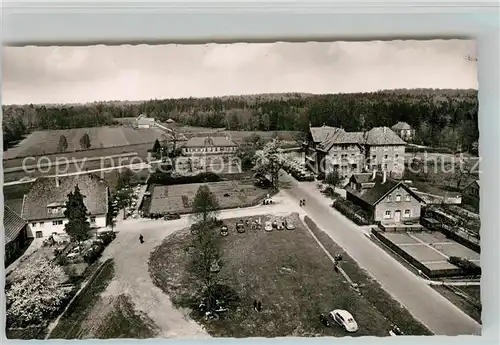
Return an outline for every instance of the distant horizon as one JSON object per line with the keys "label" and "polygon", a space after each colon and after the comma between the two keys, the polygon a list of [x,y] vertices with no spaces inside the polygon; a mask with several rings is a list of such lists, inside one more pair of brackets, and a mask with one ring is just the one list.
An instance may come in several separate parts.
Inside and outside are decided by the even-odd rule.
{"label": "distant horizon", "polygon": [[431,91],[473,91],[478,92],[478,88],[396,88],[394,89],[382,89],[374,91],[352,92],[319,93],[303,92],[283,92],[261,93],[237,94],[231,94],[216,96],[185,97],[178,97],[156,98],[132,100],[133,99],[125,100],[100,100],[76,103],[28,103],[20,104],[12,103],[10,104],[2,103],[2,106],[27,106],[31,105],[36,106],[51,106],[56,105],[60,106],[71,105],[83,105],[99,103],[139,103],[153,101],[172,100],[191,99],[213,99],[220,98],[243,97],[261,96],[270,95],[296,95],[317,96],[330,95],[353,94],[362,94],[383,92],[400,91],[425,90]]}
{"label": "distant horizon", "polygon": [[411,40],[344,42],[311,42],[293,43],[289,42],[181,45],[170,44],[164,45],[78,46],[51,46],[3,47],[3,65],[2,98],[6,105],[23,104],[84,104],[108,100],[136,102],[152,99],[166,99],[220,97],[224,95],[275,94],[281,93],[330,94],[365,92],[375,92],[379,90],[406,89],[478,89],[477,61],[467,57],[476,55],[476,40],[446,39],[431,40]]}

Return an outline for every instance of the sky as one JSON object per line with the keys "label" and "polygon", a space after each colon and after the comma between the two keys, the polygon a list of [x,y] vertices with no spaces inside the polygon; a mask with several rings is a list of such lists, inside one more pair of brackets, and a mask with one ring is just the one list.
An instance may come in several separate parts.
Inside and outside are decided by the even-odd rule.
{"label": "sky", "polygon": [[247,94],[297,92],[321,94],[330,93],[368,92],[386,89],[415,88],[478,88],[477,63],[466,60],[466,56],[476,56],[476,46],[474,41],[458,40],[417,41],[402,41],[335,42],[279,43],[258,44],[253,43],[190,45],[141,45],[69,47],[3,47],[3,57],[2,104],[75,103],[114,100],[140,100],[188,97],[205,97]]}

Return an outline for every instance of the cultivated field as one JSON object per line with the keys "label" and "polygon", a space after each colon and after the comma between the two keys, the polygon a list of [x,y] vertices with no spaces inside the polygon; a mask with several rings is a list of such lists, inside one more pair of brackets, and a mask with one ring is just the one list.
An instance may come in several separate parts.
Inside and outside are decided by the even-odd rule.
{"label": "cultivated field", "polygon": [[[189,184],[166,186],[154,186],[151,195],[151,203],[149,209],[149,213],[162,213],[175,212],[182,213],[191,211],[192,203],[198,189],[202,184],[198,182],[193,184]],[[240,207],[249,204],[258,199],[266,195],[267,191],[254,186],[252,181],[224,181],[208,183],[210,190],[216,195],[220,207],[224,209]]]}
{"label": "cultivated field", "polygon": [[[230,235],[221,239],[223,254],[221,265],[221,284],[228,286],[237,296],[235,304],[221,321],[204,324],[206,328],[213,336],[232,337],[326,336],[342,336],[351,335],[334,325],[328,328],[322,326],[318,319],[320,313],[327,313],[334,309],[347,309],[352,313],[361,328],[352,336],[387,336],[391,325],[390,319],[383,315],[370,303],[351,289],[341,274],[334,272],[332,263],[299,219],[297,214],[287,216],[296,226],[296,230],[287,230],[267,232],[263,230],[253,230],[248,227],[245,233],[239,234],[234,230],[237,219],[224,221],[230,230]],[[190,308],[200,302],[196,296],[199,291],[199,284],[186,268],[188,260],[185,250],[190,238],[189,231],[185,230],[171,235],[150,256],[150,272],[156,285],[169,295],[174,305],[180,308]],[[262,301],[262,313],[255,312],[251,302],[256,299]],[[192,316],[200,322],[205,323],[198,313],[193,312]],[[261,221],[274,218],[274,216],[262,216]]]}
{"label": "cultivated field", "polygon": [[[149,143],[153,143],[156,139],[163,140],[167,138],[167,134],[162,130],[158,128],[142,129],[135,129],[131,127],[95,127],[93,128],[79,128],[63,130],[41,131],[34,132],[29,135],[16,146],[4,152],[4,160],[33,156],[47,155],[58,153],[59,138],[63,135],[67,138],[68,146],[66,153],[74,154],[75,151],[82,151],[79,141],[86,132],[90,138],[91,147],[90,150],[112,148]],[[93,155],[87,151],[82,152],[87,156]]]}

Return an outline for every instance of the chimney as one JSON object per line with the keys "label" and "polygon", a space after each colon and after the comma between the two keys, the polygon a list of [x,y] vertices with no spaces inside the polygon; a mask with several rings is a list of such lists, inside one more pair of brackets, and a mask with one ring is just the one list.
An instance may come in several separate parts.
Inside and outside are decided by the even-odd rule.
{"label": "chimney", "polygon": [[372,174],[372,180],[374,180],[376,176],[376,169],[373,169]]}
{"label": "chimney", "polygon": [[384,169],[383,174],[383,178],[382,183],[386,183],[387,177],[387,173]]}
{"label": "chimney", "polygon": [[56,187],[59,187],[60,185],[60,181],[58,177],[56,175],[55,180]]}

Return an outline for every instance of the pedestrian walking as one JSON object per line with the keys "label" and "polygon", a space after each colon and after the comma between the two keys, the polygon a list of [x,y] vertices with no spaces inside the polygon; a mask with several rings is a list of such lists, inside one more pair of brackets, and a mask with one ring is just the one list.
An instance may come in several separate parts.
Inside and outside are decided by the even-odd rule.
{"label": "pedestrian walking", "polygon": [[257,303],[258,305],[257,300],[254,299],[253,303],[253,307],[256,312],[257,310]]}
{"label": "pedestrian walking", "polygon": [[306,199],[303,199],[302,203],[304,207],[306,204]]}
{"label": "pedestrian walking", "polygon": [[299,202],[299,206],[302,207],[303,205],[302,201],[303,202],[302,198]]}
{"label": "pedestrian walking", "polygon": [[260,312],[262,307],[262,305],[260,299],[257,303],[257,311]]}
{"label": "pedestrian walking", "polygon": [[144,243],[144,239],[142,233],[139,237],[139,240],[142,245]]}

